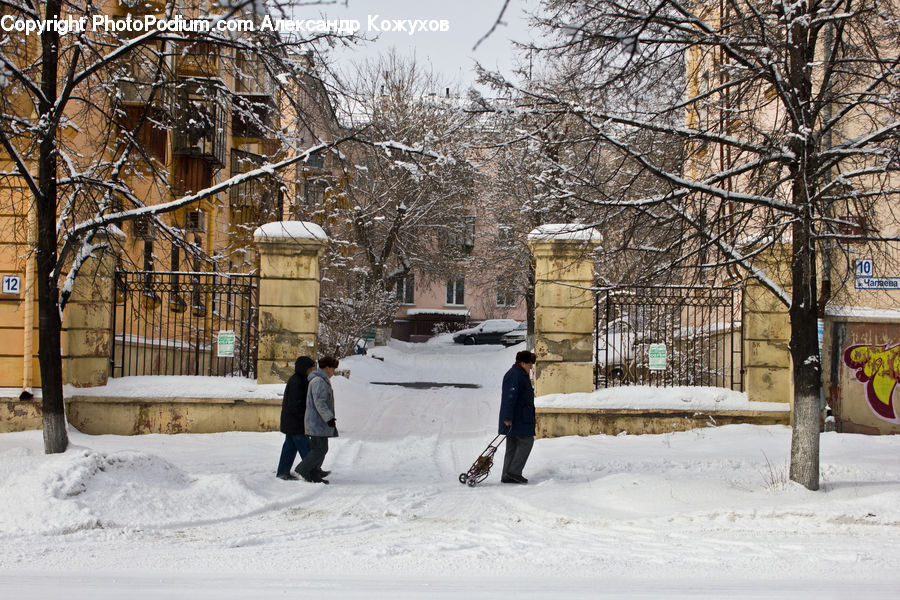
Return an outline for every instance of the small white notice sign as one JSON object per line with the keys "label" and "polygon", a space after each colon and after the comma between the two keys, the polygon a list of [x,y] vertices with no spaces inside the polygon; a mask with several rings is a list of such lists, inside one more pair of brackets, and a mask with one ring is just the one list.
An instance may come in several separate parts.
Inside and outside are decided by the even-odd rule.
{"label": "small white notice sign", "polygon": [[9,294],[18,295],[21,290],[21,280],[19,276],[9,275],[4,275],[2,279],[2,294]]}
{"label": "small white notice sign", "polygon": [[233,330],[221,330],[218,332],[217,347],[217,356],[220,358],[234,358],[235,334]]}
{"label": "small white notice sign", "polygon": [[667,365],[667,349],[665,344],[661,343],[657,343],[655,344],[650,344],[648,353],[649,363],[649,370],[654,371],[665,370]]}

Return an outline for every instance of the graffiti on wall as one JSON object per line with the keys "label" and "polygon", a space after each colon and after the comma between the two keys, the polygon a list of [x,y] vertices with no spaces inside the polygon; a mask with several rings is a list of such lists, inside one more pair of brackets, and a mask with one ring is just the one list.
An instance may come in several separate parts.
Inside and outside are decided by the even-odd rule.
{"label": "graffiti on wall", "polygon": [[879,418],[892,423],[900,423],[900,415],[894,402],[894,391],[900,381],[900,344],[892,346],[886,345],[855,345],[847,347],[843,354],[843,361],[845,365],[854,370],[857,380],[865,385],[866,399],[869,406]]}

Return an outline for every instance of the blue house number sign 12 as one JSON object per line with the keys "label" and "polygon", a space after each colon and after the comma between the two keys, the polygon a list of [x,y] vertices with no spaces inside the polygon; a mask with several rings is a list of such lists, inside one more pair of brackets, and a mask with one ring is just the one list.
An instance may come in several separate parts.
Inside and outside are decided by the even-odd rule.
{"label": "blue house number sign 12", "polygon": [[20,276],[4,275],[2,281],[2,294],[13,294],[18,295],[20,292]]}

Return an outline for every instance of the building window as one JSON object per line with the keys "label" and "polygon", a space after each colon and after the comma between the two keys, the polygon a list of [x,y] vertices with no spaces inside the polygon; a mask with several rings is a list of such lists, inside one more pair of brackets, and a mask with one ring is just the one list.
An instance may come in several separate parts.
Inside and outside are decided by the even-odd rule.
{"label": "building window", "polygon": [[463,276],[447,279],[447,287],[446,304],[451,305],[465,305],[465,296],[464,291],[465,285],[465,281]]}
{"label": "building window", "polygon": [[155,297],[153,290],[153,277],[154,265],[153,244],[153,240],[145,240],[143,251],[144,291],[145,295]]}
{"label": "building window", "polygon": [[497,291],[497,307],[512,307],[516,305],[517,296],[516,291],[508,287],[504,287],[502,284],[498,284]]}
{"label": "building window", "polygon": [[321,206],[325,200],[325,196],[326,184],[320,181],[315,181],[313,182],[308,182],[304,185],[305,191],[305,201],[308,206]]}
{"label": "building window", "polygon": [[189,232],[196,232],[201,233],[205,232],[205,227],[206,223],[205,214],[202,210],[196,209],[198,210],[192,210],[185,213],[185,230]]}
{"label": "building window", "polygon": [[156,236],[156,231],[155,224],[151,217],[147,216],[140,216],[135,218],[132,224],[135,237],[145,241],[153,241]]}
{"label": "building window", "polygon": [[455,225],[446,235],[446,248],[449,254],[454,257],[458,257],[467,256],[471,254],[475,244],[475,221],[476,217],[472,215],[462,216],[461,222]]}
{"label": "building window", "polygon": [[306,165],[309,167],[321,169],[325,167],[325,156],[322,150],[319,150],[314,152],[310,153],[306,161]]}
{"label": "building window", "polygon": [[144,242],[143,265],[143,271],[154,271],[153,240],[147,240]]}
{"label": "building window", "polygon": [[516,240],[514,228],[510,225],[501,223],[498,227],[498,248],[506,250],[514,248]]}
{"label": "building window", "polygon": [[170,276],[170,284],[171,288],[170,297],[170,310],[173,312],[184,312],[186,303],[181,296],[180,291],[180,284],[178,272],[181,265],[180,248],[173,244],[171,248],[170,264],[172,273]]}
{"label": "building window", "polygon": [[475,241],[475,216],[465,216],[463,219],[463,227],[462,246],[469,250],[474,247]]}
{"label": "building window", "polygon": [[412,305],[410,304],[415,304],[414,287],[414,274],[410,274],[405,277],[397,280],[397,284],[396,288],[398,300],[403,304]]}

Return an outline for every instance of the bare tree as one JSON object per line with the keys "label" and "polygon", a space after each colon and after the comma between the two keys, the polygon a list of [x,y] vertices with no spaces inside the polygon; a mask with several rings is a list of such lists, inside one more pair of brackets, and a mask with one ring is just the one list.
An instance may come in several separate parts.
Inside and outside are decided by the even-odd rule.
{"label": "bare tree", "polygon": [[467,216],[474,214],[472,208],[477,174],[469,159],[472,116],[463,110],[460,102],[439,79],[416,62],[391,52],[374,61],[365,62],[348,78],[344,120],[355,133],[353,141],[341,147],[345,184],[327,190],[333,200],[310,210],[324,210],[323,218],[337,242],[324,262],[323,301],[323,324],[326,330],[337,328],[345,331],[337,345],[345,351],[363,331],[390,324],[399,304],[394,291],[397,282],[415,271],[417,277],[443,277],[458,266],[459,251],[467,234]]}
{"label": "bare tree", "polygon": [[[235,17],[259,18],[256,1],[244,0],[215,4],[203,2],[127,2],[100,7],[90,0],[4,1],[1,11],[19,21],[51,23],[37,34],[3,33],[0,55],[4,91],[0,101],[0,144],[5,152],[3,177],[12,187],[13,213],[24,214],[33,209],[36,223],[35,246],[45,451],[62,452],[67,448],[60,346],[61,318],[73,281],[87,257],[110,250],[116,239],[98,235],[135,219],[150,220],[172,240],[184,239],[184,227],[158,218],[223,193],[236,184],[284,172],[286,167],[307,159],[314,150],[330,144],[298,139],[293,126],[269,118],[276,107],[283,114],[301,115],[304,108],[296,103],[298,83],[310,76],[309,61],[302,60],[302,53],[318,38],[334,34],[326,32],[309,37],[235,36],[212,27],[199,31],[173,32],[155,28],[142,32],[109,32],[89,26],[66,32],[55,25],[69,17],[76,20],[102,14],[117,17],[148,10],[170,17],[201,18],[212,24]],[[167,167],[164,140],[161,157],[153,133],[168,131],[186,144],[214,153],[215,138],[226,135],[220,113],[232,107],[245,127],[265,130],[257,137],[277,140],[276,147],[244,172],[206,180],[202,185],[188,185]],[[282,104],[265,110],[218,78],[204,77],[205,61],[222,58],[234,83],[263,76],[273,85],[270,96]],[[142,99],[142,110],[125,110],[123,100],[126,94],[136,94]],[[190,75],[172,74],[171,65],[197,60]],[[188,243],[185,250],[201,254],[201,250]],[[242,70],[248,65],[258,65],[253,74]]]}
{"label": "bare tree", "polygon": [[[619,152],[635,168],[658,179],[668,190],[649,194],[598,195],[590,201],[609,208],[627,210],[684,233],[653,252],[660,257],[656,271],[705,272],[704,279],[757,278],[789,308],[794,382],[794,417],[790,477],[810,489],[818,489],[821,371],[817,335],[821,280],[818,261],[841,248],[837,242],[850,240],[890,245],[900,240],[900,221],[895,209],[900,188],[896,173],[900,143],[900,84],[898,80],[900,25],[896,2],[837,0],[761,3],[738,0],[716,3],[669,0],[578,1],[546,0],[536,20],[553,40],[534,51],[571,66],[555,86],[517,90],[534,102],[530,112],[546,116],[562,114],[582,121],[585,133],[570,142]],[[675,168],[633,141],[642,133],[660,134],[682,142],[686,153],[682,168]],[[790,258],[789,280],[783,283],[759,266],[760,258],[776,244],[787,244]]]}
{"label": "bare tree", "polygon": [[[598,144],[592,131],[581,119],[545,102],[535,94],[550,89],[565,98],[569,90],[558,77],[545,75],[526,80],[529,93],[513,92],[512,96],[501,100],[476,97],[471,111],[487,110],[479,141],[482,159],[486,166],[488,185],[484,199],[487,212],[495,218],[494,241],[484,240],[492,247],[484,262],[502,265],[501,278],[525,296],[529,323],[533,323],[534,299],[533,262],[526,235],[540,225],[563,222],[589,225],[603,233],[604,244],[593,252],[602,286],[642,283],[663,283],[677,276],[670,271],[659,271],[647,266],[660,261],[652,247],[663,248],[682,235],[667,222],[661,222],[642,213],[617,206],[611,200],[661,193],[668,187],[609,144]],[[629,138],[629,145],[637,151],[654,155],[668,168],[676,168],[682,159],[682,145],[679,140],[659,133],[639,132]],[[494,76],[484,73],[484,79],[490,83]],[[564,73],[565,69],[552,69],[555,74]]]}

